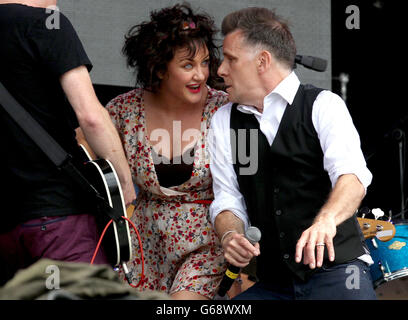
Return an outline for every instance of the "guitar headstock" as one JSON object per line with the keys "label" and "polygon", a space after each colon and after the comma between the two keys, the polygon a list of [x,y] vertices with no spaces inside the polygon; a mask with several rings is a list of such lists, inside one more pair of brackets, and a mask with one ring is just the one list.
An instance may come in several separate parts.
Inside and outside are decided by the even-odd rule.
{"label": "guitar headstock", "polygon": [[386,242],[390,240],[394,237],[396,231],[395,227],[391,222],[379,220],[363,218],[357,217],[359,224],[365,238],[366,239],[375,237],[381,241]]}

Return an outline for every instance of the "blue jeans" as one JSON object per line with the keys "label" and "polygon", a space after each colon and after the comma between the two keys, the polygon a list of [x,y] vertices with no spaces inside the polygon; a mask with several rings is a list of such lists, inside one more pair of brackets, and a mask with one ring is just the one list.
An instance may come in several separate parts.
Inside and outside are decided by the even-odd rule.
{"label": "blue jeans", "polygon": [[293,279],[293,284],[284,287],[271,283],[258,282],[247,290],[231,300],[376,300],[376,295],[374,290],[369,268],[367,264],[360,260],[355,260],[348,263],[336,265],[329,268],[321,267],[307,282],[303,282]]}

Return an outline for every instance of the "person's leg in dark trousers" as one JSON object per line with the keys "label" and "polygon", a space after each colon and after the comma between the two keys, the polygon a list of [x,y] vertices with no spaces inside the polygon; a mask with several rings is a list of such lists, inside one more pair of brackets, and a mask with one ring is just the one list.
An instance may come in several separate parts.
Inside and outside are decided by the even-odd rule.
{"label": "person's leg in dark trousers", "polygon": [[369,268],[367,264],[360,260],[356,260],[349,263],[337,265],[328,268],[323,267],[314,274],[309,281],[305,282],[294,280],[293,284],[281,286],[259,282],[233,299],[234,300],[325,300],[376,300],[376,295],[374,290]]}
{"label": "person's leg in dark trousers", "polygon": [[294,287],[295,299],[304,300],[376,300],[376,295],[374,289],[369,266],[364,262],[358,259],[348,263],[336,265],[329,268],[323,267],[315,273],[307,283],[302,283],[298,281],[294,281]]}
{"label": "person's leg in dark trousers", "polygon": [[[59,217],[44,217],[28,221],[18,226],[8,233],[0,234],[0,271],[2,271],[1,280],[2,284],[9,279],[19,270],[27,267],[42,258],[47,258],[60,261],[83,262],[90,263],[99,239],[99,235],[95,221],[94,215],[82,214]],[[106,256],[102,248],[100,248],[94,262],[96,264],[103,264],[108,263]]]}
{"label": "person's leg in dark trousers", "polygon": [[232,299],[233,300],[293,300],[294,296],[293,287],[283,287],[261,282],[256,282],[255,284],[243,292]]}

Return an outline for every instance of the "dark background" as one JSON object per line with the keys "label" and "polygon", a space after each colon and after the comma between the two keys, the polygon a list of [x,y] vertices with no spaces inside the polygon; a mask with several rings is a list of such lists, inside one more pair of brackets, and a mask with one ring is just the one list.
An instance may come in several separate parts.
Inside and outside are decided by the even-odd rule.
{"label": "dark background", "polygon": [[[401,211],[400,173],[399,146],[398,142],[393,136],[394,129],[400,129],[408,133],[408,107],[402,94],[406,91],[403,54],[404,53],[405,25],[407,18],[403,16],[404,12],[402,6],[403,1],[381,0],[331,0],[332,15],[331,19],[332,45],[332,90],[341,96],[340,82],[338,78],[341,72],[347,74],[349,78],[346,102],[355,125],[360,135],[362,148],[368,167],[373,175],[373,180],[362,203],[361,207],[380,208],[388,215],[390,211],[395,218]],[[96,92],[103,105],[117,95],[132,90],[128,87],[120,87],[104,85],[95,85]],[[360,13],[360,29],[347,29],[345,22],[350,13],[346,13],[346,8],[350,5],[358,6]],[[407,201],[408,187],[408,180],[406,172],[404,178],[404,196]],[[404,138],[404,157],[406,149],[406,142]],[[407,161],[403,159],[404,168]]]}
{"label": "dark background", "polygon": [[[361,1],[332,0],[332,90],[341,95],[340,82],[336,79],[342,71],[350,76],[347,86],[347,105],[361,139],[362,149],[367,161],[367,165],[373,175],[373,180],[362,205],[371,208],[381,208],[387,215],[391,209],[394,216],[401,212],[399,143],[393,136],[394,130],[399,129],[408,133],[407,126],[408,108],[404,94],[406,82],[403,70],[405,63],[403,59],[405,32],[406,28],[401,5],[402,1]],[[350,5],[356,5],[360,10],[360,29],[347,29],[345,22],[348,15],[345,8]],[[408,187],[407,173],[404,178],[404,198],[407,199]],[[406,150],[406,139],[403,140],[404,154]],[[407,159],[402,159],[405,167]]]}

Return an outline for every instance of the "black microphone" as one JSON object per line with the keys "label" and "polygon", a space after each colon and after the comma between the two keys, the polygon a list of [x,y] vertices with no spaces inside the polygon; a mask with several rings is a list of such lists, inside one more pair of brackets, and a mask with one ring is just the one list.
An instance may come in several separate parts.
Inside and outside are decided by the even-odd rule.
{"label": "black microphone", "polygon": [[300,64],[307,68],[314,70],[314,71],[323,72],[326,70],[327,64],[327,60],[322,59],[317,57],[309,56],[296,55],[295,59],[295,63]]}
{"label": "black microphone", "polygon": [[[236,278],[238,277],[240,272],[240,268],[233,265],[229,264],[224,276],[219,286],[218,295],[220,297],[224,297],[227,292],[231,287]],[[259,229],[255,227],[251,226],[247,230],[245,234],[246,239],[253,245],[258,242],[259,242],[261,237],[261,233]]]}

